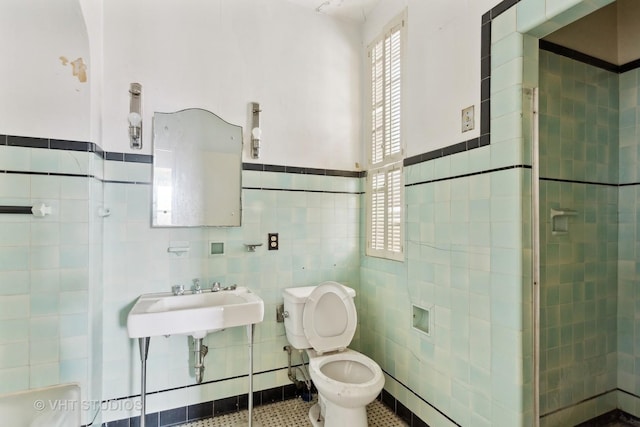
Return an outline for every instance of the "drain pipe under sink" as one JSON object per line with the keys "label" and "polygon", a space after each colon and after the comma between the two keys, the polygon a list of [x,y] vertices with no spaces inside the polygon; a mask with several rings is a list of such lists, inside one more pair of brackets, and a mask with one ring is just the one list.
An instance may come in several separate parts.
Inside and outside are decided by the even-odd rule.
{"label": "drain pipe under sink", "polygon": [[204,358],[208,352],[208,348],[206,345],[202,344],[203,338],[198,338],[200,339],[193,338],[193,349],[195,362],[194,363],[194,368],[197,385],[198,384],[202,383],[205,368],[204,363]]}

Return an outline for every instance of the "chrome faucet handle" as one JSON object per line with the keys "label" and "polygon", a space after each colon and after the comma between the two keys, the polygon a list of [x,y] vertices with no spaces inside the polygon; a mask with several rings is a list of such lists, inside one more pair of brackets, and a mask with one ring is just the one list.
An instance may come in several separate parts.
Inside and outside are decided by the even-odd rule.
{"label": "chrome faucet handle", "polygon": [[221,290],[221,286],[219,282],[214,282],[212,286],[211,292],[217,292]]}
{"label": "chrome faucet handle", "polygon": [[199,279],[193,279],[193,293],[202,293],[202,290]]}
{"label": "chrome faucet handle", "polygon": [[224,287],[224,288],[221,289],[223,290],[236,290],[237,286],[237,284],[232,284],[232,285]]}
{"label": "chrome faucet handle", "polygon": [[175,285],[173,286],[172,287],[172,291],[174,295],[183,295],[184,293],[184,285]]}

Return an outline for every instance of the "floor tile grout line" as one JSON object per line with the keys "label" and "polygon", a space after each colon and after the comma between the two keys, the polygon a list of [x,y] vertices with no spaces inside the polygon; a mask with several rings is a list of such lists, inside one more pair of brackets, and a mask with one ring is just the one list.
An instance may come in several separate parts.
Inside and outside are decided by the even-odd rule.
{"label": "floor tile grout line", "polygon": [[[305,402],[298,398],[280,402],[262,405],[254,409],[254,419],[261,423],[262,427],[301,426],[306,426],[310,425],[308,418],[308,411],[314,402]],[[379,401],[377,400],[367,406],[369,422],[370,426],[375,427],[408,426],[401,419]],[[178,427],[225,427],[244,420],[246,421],[247,410],[222,415],[181,425]]]}

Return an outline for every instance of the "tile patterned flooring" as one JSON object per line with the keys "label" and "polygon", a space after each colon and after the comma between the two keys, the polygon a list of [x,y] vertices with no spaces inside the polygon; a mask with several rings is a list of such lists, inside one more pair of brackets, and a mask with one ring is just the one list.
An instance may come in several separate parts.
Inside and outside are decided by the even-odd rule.
{"label": "tile patterned flooring", "polygon": [[[254,425],[258,424],[262,427],[306,427],[311,426],[308,416],[309,409],[315,402],[306,402],[299,398],[284,401],[255,407],[253,411]],[[367,411],[369,426],[376,427],[401,427],[407,425],[380,401],[376,400],[367,406]],[[246,424],[248,411],[244,410],[182,425],[181,427],[226,427]]]}

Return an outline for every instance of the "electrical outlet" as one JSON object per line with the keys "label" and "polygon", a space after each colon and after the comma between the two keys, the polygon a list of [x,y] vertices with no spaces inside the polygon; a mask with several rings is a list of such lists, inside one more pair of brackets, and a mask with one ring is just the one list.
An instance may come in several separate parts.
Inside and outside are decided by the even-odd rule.
{"label": "electrical outlet", "polygon": [[268,250],[278,250],[279,246],[279,240],[278,233],[268,233]]}
{"label": "electrical outlet", "polygon": [[473,105],[471,106],[466,108],[462,110],[462,132],[466,132],[474,129],[474,107]]}

